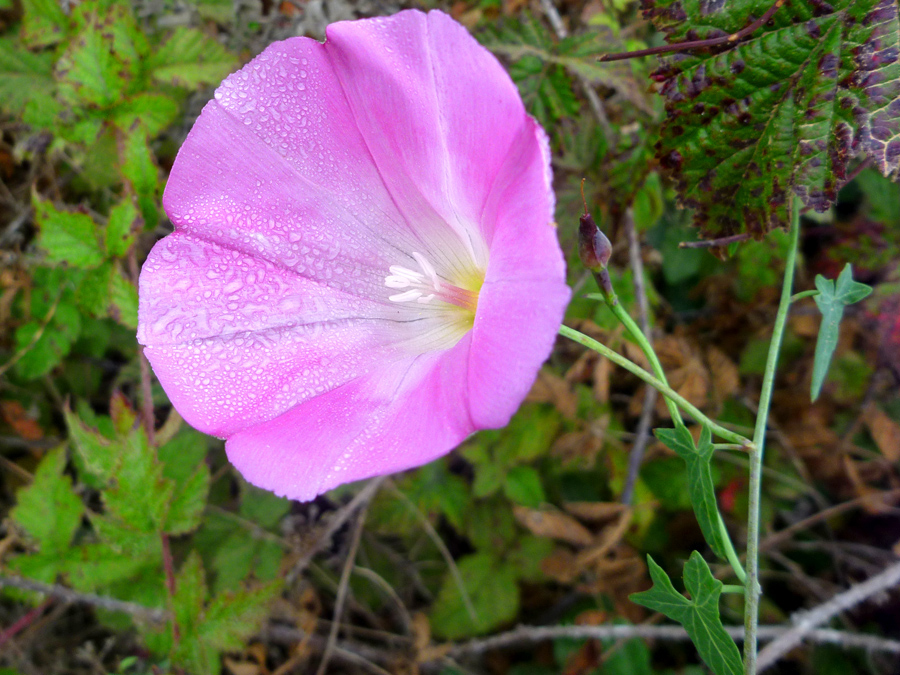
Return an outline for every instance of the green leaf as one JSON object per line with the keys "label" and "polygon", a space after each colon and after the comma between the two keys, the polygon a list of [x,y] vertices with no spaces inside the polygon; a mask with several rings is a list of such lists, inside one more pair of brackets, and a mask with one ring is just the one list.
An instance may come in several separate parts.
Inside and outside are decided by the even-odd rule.
{"label": "green leaf", "polygon": [[658,611],[684,626],[704,662],[718,675],[741,675],[743,668],[739,651],[733,639],[729,636],[721,622],[718,605],[723,583],[714,578],[702,556],[695,550],[685,566],[685,585],[692,598],[689,600],[676,591],[665,571],[648,555],[648,565],[653,585],[651,589],[629,596],[632,601],[654,611]]}
{"label": "green leaf", "polygon": [[269,607],[284,585],[280,579],[254,588],[219,594],[210,602],[204,614],[201,635],[201,640],[219,650],[237,651],[244,648],[246,639],[259,630],[261,624],[268,614]]}
{"label": "green leaf", "polygon": [[[60,299],[55,306],[47,309],[48,314],[40,321],[29,321],[16,329],[15,338],[17,351],[24,351],[24,355],[16,362],[14,370],[22,379],[32,380],[45,375],[58,365],[69,353],[73,344],[78,338],[81,331],[81,317],[77,308]],[[54,312],[48,322],[49,312]]]}
{"label": "green leaf", "polygon": [[32,53],[14,39],[0,37],[0,110],[16,116],[22,114],[27,103],[35,97],[48,97],[54,90],[52,54],[47,53]]}
{"label": "green leaf", "polygon": [[277,581],[255,588],[220,594],[207,603],[208,594],[202,562],[196,551],[192,551],[176,576],[176,591],[172,601],[175,617],[180,633],[180,639],[171,656],[176,663],[188,667],[190,671],[199,675],[218,673],[220,669],[220,651],[237,650],[242,648],[246,639],[256,631],[267,614],[269,606],[282,587],[282,581]]}
{"label": "green leaf", "polygon": [[132,245],[136,235],[143,228],[143,220],[133,200],[125,200],[111,208],[105,234],[105,245],[107,254],[112,257],[124,257]]}
{"label": "green leaf", "polygon": [[[667,58],[653,78],[660,83],[668,114],[657,150],[660,163],[677,177],[681,203],[695,208],[695,222],[707,236],[729,235],[744,231],[759,235],[788,222],[787,203],[792,192],[817,211],[828,209],[850,173],[850,160],[867,153],[885,176],[900,169],[900,109],[895,102],[900,92],[900,25],[896,0],[834,0],[830,3],[803,0],[782,5],[765,25],[737,45]],[[650,0],[644,11],[672,42],[727,35],[741,29],[772,6],[770,0],[737,0],[715,4],[700,0]]]}
{"label": "green leaf", "polygon": [[174,483],[163,478],[161,465],[154,450],[149,444],[144,429],[139,427],[120,443],[121,454],[113,474],[114,483],[103,492],[103,499],[108,515],[125,528],[136,532],[157,534],[162,531],[168,509],[174,493]]}
{"label": "green leaf", "polygon": [[435,634],[445,639],[454,640],[488,632],[517,616],[519,608],[519,593],[515,572],[510,566],[501,564],[492,553],[478,553],[463,558],[457,561],[460,576],[475,612],[475,617],[471,616],[453,575],[447,574],[431,611],[431,626]]}
{"label": "green leaf", "polygon": [[24,14],[22,26],[22,37],[24,42],[31,47],[44,47],[55,44],[65,37],[70,21],[63,11],[60,3],[56,0],[22,0],[22,6]]}
{"label": "green leaf", "polygon": [[531,508],[536,508],[546,501],[546,497],[539,474],[535,468],[528,466],[519,466],[511,468],[506,474],[504,485],[504,494],[514,503]]}
{"label": "green leaf", "polygon": [[128,99],[109,112],[114,124],[122,130],[127,131],[136,125],[142,125],[147,135],[152,138],[158,135],[162,132],[177,119],[180,113],[180,108],[177,102],[169,96],[162,94],[145,92],[136,95]]}
{"label": "green leaf", "polygon": [[113,274],[111,280],[111,296],[110,315],[117,321],[128,328],[136,330],[138,317],[138,293],[134,284],[123,276],[121,270]]}
{"label": "green leaf", "polygon": [[105,260],[98,238],[99,227],[87,214],[59,210],[48,200],[42,200],[36,194],[33,201],[35,212],[35,221],[39,228],[38,245],[47,252],[47,261],[51,263],[65,263],[75,267],[87,269],[99,266]]}
{"label": "green leaf", "polygon": [[158,49],[149,61],[148,68],[155,80],[192,89],[205,85],[217,84],[237,66],[237,59],[217,41],[192,28],[179,27]]}
{"label": "green leaf", "polygon": [[[560,66],[570,73],[584,78],[593,85],[601,85],[613,90],[644,112],[651,113],[652,109],[645,93],[645,86],[635,78],[631,65],[623,62],[612,64],[598,64],[597,59],[601,54],[617,50],[618,41],[612,42],[609,31],[591,31],[557,41],[534,17],[526,16],[524,21],[509,21],[502,27],[488,28],[481,37],[482,42],[491,52],[505,57],[516,63],[526,58],[533,64],[539,62],[551,67]],[[515,79],[523,88],[523,95],[534,88],[534,84],[526,83],[527,77],[539,73],[531,66],[527,66]]]}
{"label": "green leaf", "polygon": [[63,411],[71,441],[82,462],[82,468],[102,483],[108,482],[111,478],[121,456],[121,447],[116,443],[108,439],[82,422],[80,418],[66,406]]}
{"label": "green leaf", "polygon": [[241,483],[241,501],[239,511],[240,515],[266,529],[274,530],[290,510],[290,501],[284,498],[246,483]]}
{"label": "green leaf", "polygon": [[210,483],[210,472],[206,464],[201,464],[187,480],[176,484],[165,520],[164,529],[168,534],[179,535],[186,534],[195,530],[200,526],[204,510],[206,506]]}
{"label": "green leaf", "polygon": [[845,306],[861,301],[872,292],[872,288],[852,279],[852,266],[848,263],[841,272],[836,283],[818,274],[814,280],[819,293],[814,299],[822,315],[822,320],[816,344],[811,387],[811,400],[815,401],[820,393],[838,342],[840,324]]}
{"label": "green leaf", "polygon": [[11,517],[39,546],[42,554],[59,554],[67,550],[81,521],[85,506],[73,489],[71,479],[63,473],[66,465],[66,454],[63,446],[49,452],[37,467],[32,484],[17,493],[17,504],[11,512]]}
{"label": "green leaf", "polygon": [[127,86],[126,75],[123,71],[123,64],[114,50],[110,48],[109,36],[103,21],[93,12],[56,64],[56,75],[59,85],[59,93],[61,98],[72,106],[92,105],[99,107],[107,107],[119,101]]}
{"label": "green leaf", "polygon": [[78,305],[94,317],[99,318],[108,318],[111,299],[111,291],[112,277],[115,273],[115,267],[111,261],[106,261],[96,268],[87,272],[76,290],[75,298]]}
{"label": "green leaf", "polygon": [[675,429],[656,429],[654,432],[658,439],[685,461],[687,465],[689,494],[696,518],[706,541],[718,557],[725,558],[725,547],[719,525],[719,515],[711,469],[711,459],[714,452],[710,429],[703,425],[699,445],[695,444],[693,438],[687,428],[682,424],[678,424]]}

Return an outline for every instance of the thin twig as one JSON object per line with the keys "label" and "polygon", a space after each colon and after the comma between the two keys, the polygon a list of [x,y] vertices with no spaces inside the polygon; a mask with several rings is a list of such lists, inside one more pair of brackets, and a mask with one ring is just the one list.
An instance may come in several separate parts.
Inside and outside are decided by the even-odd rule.
{"label": "thin twig", "polygon": [[734,243],[750,239],[753,235],[745,232],[715,239],[679,242],[679,248],[689,249],[702,248],[709,248],[728,245]]}
{"label": "thin twig", "polygon": [[408,496],[401,491],[391,482],[390,486],[395,493],[403,499],[436,547],[445,561],[457,587],[464,605],[471,620],[477,622],[478,616],[458,568],[448,548],[432,525]]}
{"label": "thin twig", "polygon": [[900,488],[889,491],[865,495],[833,506],[810,516],[766,537],[760,544],[760,551],[765,552],[777,546],[797,533],[809,528],[814,525],[846,511],[861,507],[872,502],[886,502],[893,499],[900,498]]}
{"label": "thin twig", "polygon": [[[563,638],[582,639],[639,639],[674,641],[689,641],[690,637],[681,626],[626,625],[568,626],[521,626],[508,632],[486,638],[472,640],[451,647],[446,654],[453,659],[485,653],[489,651]],[[803,639],[813,642],[837,644],[843,647],[860,647],[873,651],[900,654],[900,641],[869,635],[863,635],[828,629],[815,629],[804,634]],[[762,640],[773,640],[793,630],[794,626],[788,625],[759,626],[758,637]],[[739,626],[726,626],[727,632],[738,641],[743,640],[743,628]]]}
{"label": "thin twig", "polygon": [[315,675],[324,675],[333,652],[335,648],[341,619],[349,588],[350,577],[355,565],[355,561],[368,509],[368,501],[360,509],[345,563],[340,580],[336,597],[332,624],[319,666]]}
{"label": "thin twig", "polygon": [[31,609],[11,625],[0,633],[0,649],[19,633],[25,629],[41,616],[48,607],[54,602],[54,598],[49,598],[41,604]]}
{"label": "thin twig", "polygon": [[292,585],[309,564],[315,555],[329,544],[333,536],[354,514],[360,508],[368,504],[386,479],[385,475],[370,480],[350,502],[331,517],[317,539],[311,544],[286,576],[286,585]]}
{"label": "thin twig", "polygon": [[[657,390],[648,386],[645,390],[643,405],[629,459],[627,475],[621,498],[622,504],[631,504],[634,490],[650,435],[657,398]],[[632,271],[633,283],[637,300],[639,325],[645,336],[652,342],[649,317],[649,305],[644,284],[644,270],[639,239],[636,231],[632,208],[627,208],[624,220],[625,229],[629,245],[629,258]]]}
{"label": "thin twig", "polygon": [[19,577],[0,576],[0,587],[7,587],[36,592],[61,600],[66,603],[83,604],[108,610],[126,613],[137,618],[157,623],[161,623],[167,619],[168,615],[163,609],[150,608],[134,603],[76,591],[57,585],[51,585]]}
{"label": "thin twig", "polygon": [[754,32],[768,22],[779,8],[784,4],[786,0],[777,0],[761,17],[735,33],[721,37],[670,44],[636,51],[608,54],[602,56],[597,60],[604,62],[623,60],[651,55],[695,49],[706,48],[727,44],[733,45]]}
{"label": "thin twig", "polygon": [[837,595],[811,610],[797,613],[792,618],[794,625],[791,629],[773,641],[758,654],[758,673],[773,665],[786,653],[799,645],[810,631],[827,622],[835,616],[900,583],[900,562],[897,562],[875,576]]}

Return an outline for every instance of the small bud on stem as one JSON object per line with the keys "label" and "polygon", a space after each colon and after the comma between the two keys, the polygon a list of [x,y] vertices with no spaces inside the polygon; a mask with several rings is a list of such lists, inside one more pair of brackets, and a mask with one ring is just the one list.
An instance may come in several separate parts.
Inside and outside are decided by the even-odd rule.
{"label": "small bud on stem", "polygon": [[610,305],[617,304],[617,299],[612,287],[607,268],[612,251],[611,243],[604,233],[598,228],[588,211],[584,194],[584,178],[581,186],[584,205],[584,213],[580,218],[578,241],[579,256],[583,265],[592,272],[601,291]]}

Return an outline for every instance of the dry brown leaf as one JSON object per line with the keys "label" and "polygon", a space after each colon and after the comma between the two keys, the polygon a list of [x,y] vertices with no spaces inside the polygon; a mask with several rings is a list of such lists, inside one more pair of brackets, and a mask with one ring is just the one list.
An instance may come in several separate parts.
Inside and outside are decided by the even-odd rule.
{"label": "dry brown leaf", "polygon": [[892,462],[900,461],[900,425],[876,405],[870,404],[863,413],[863,419],[874,441],[883,455]]}
{"label": "dry brown leaf", "polygon": [[13,400],[4,400],[0,402],[0,414],[6,422],[21,438],[30,441],[36,441],[44,437],[43,431],[33,416],[27,412],[20,402]]}
{"label": "dry brown leaf", "polygon": [[807,338],[816,338],[819,332],[820,318],[813,314],[796,314],[791,316],[789,321],[791,329],[797,336]]}
{"label": "dry brown leaf", "polygon": [[604,404],[608,403],[610,399],[611,378],[613,367],[612,362],[605,358],[597,358],[593,372],[593,392],[595,400]]}
{"label": "dry brown leaf", "polygon": [[576,557],[572,552],[564,549],[557,549],[549,556],[543,559],[540,564],[541,570],[547,577],[562,584],[570,584],[580,575],[580,571],[576,566]]}
{"label": "dry brown leaf", "polygon": [[[560,459],[564,465],[576,462],[589,466],[593,466],[596,457],[604,445],[601,439],[596,433],[590,431],[568,432],[559,437],[553,444],[550,451],[551,455]],[[608,424],[609,416],[604,416],[594,422],[594,429],[599,425]]]}
{"label": "dry brown leaf", "polygon": [[563,504],[563,508],[570,513],[581,520],[595,522],[599,522],[609,520],[618,516],[630,507],[623,504],[615,502],[569,502]]}
{"label": "dry brown leaf", "polygon": [[514,506],[514,514],[518,522],[536,536],[551,538],[578,546],[587,546],[593,543],[594,538],[591,532],[574,518],[569,515],[558,511],[530,509],[522,506]]}
{"label": "dry brown leaf", "polygon": [[570,384],[564,379],[543,368],[538,375],[525,401],[540,403],[550,403],[567,419],[575,419],[577,415],[577,397]]}
{"label": "dry brown leaf", "polygon": [[426,614],[422,612],[415,612],[411,618],[411,622],[410,629],[412,633],[414,644],[414,648],[418,652],[427,648],[431,642],[431,635],[430,622]]}
{"label": "dry brown leaf", "polygon": [[[846,455],[843,458],[843,463],[845,470],[845,474],[851,483],[857,497],[866,497],[878,495],[881,491],[867,484],[860,474],[860,469],[857,463],[850,456]],[[865,511],[871,514],[879,514],[892,509],[882,501],[874,499],[867,499],[860,504]]]}
{"label": "dry brown leaf", "polygon": [[260,665],[256,663],[248,661],[239,661],[225,656],[224,663],[228,671],[233,675],[261,675],[262,671]]}
{"label": "dry brown leaf", "polygon": [[712,345],[707,351],[707,361],[711,374],[712,384],[715,400],[720,403],[737,391],[740,385],[739,371],[737,366],[722,350]]}
{"label": "dry brown leaf", "polygon": [[621,513],[615,522],[603,528],[597,538],[596,544],[578,554],[578,565],[586,567],[602,559],[615,547],[620,543],[631,522],[631,513],[630,509]]}

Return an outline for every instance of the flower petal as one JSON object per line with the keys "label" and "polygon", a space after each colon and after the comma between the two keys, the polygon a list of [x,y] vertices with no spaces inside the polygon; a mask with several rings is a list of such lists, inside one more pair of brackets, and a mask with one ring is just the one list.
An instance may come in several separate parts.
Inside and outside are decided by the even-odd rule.
{"label": "flower petal", "polygon": [[419,466],[447,453],[475,430],[469,417],[465,385],[469,340],[467,336],[451,350],[412,357],[402,362],[383,364],[378,370],[293,408],[277,418],[234,434],[226,443],[228,458],[250,483],[290,498],[306,501],[340,484]]}
{"label": "flower petal", "polygon": [[550,354],[571,293],[565,282],[565,264],[558,244],[555,225],[552,220],[554,203],[546,138],[541,128],[530,118],[497,176],[484,213],[485,222],[491,224],[490,259],[472,331],[472,347],[469,366],[469,393],[472,418],[478,428],[495,428],[506,424],[529,390],[541,365]]}
{"label": "flower petal", "polygon": [[432,207],[464,240],[482,223],[481,215],[496,176],[513,143],[528,119],[514,84],[495,58],[475,41],[463,27],[441,12],[422,13],[408,10],[387,18],[333,24],[328,27],[325,48],[330,54],[361,133],[396,203],[412,223],[424,220]]}

